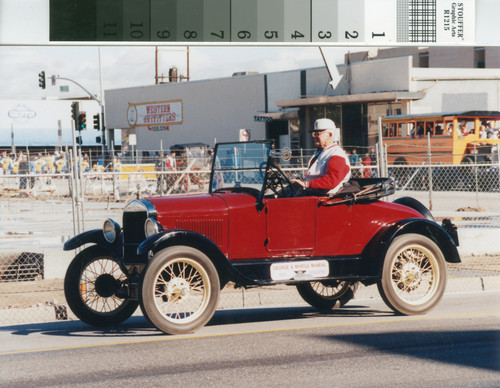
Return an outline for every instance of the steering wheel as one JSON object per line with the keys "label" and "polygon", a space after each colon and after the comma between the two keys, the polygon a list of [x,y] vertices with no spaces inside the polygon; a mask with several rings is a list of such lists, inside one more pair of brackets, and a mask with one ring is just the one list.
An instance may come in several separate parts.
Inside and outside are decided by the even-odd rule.
{"label": "steering wheel", "polygon": [[274,164],[270,164],[268,168],[267,181],[266,180],[265,190],[269,189],[275,194],[279,197],[293,197],[295,193],[295,188],[290,180],[280,168]]}

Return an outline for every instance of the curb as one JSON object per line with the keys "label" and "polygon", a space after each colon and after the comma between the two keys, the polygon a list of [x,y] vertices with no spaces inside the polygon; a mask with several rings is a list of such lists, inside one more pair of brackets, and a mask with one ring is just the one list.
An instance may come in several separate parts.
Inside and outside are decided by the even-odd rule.
{"label": "curb", "polygon": [[[448,279],[445,294],[476,293],[477,292],[491,292],[500,291],[500,276],[487,276],[483,277],[465,277],[461,278],[457,277],[448,277]],[[355,299],[360,300],[366,299],[381,298],[376,285],[365,286],[361,285],[356,294]]]}

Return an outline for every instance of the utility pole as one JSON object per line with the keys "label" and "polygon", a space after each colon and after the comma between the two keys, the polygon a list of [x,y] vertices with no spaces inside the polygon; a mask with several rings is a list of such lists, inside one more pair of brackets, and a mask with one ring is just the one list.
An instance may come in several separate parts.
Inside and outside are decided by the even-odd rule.
{"label": "utility pole", "polygon": [[11,150],[12,154],[16,154],[16,150],[14,136],[14,132],[13,123],[11,123]]}
{"label": "utility pole", "polygon": [[187,81],[191,80],[190,79],[190,70],[189,55],[190,49],[189,51],[189,46],[187,46]]}
{"label": "utility pole", "polygon": [[159,84],[158,83],[158,46],[155,46],[155,85]]}

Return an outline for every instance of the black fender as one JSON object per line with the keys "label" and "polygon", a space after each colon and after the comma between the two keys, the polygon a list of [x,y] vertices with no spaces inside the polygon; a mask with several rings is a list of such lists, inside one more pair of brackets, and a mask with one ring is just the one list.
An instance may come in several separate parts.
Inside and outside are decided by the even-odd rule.
{"label": "black fender", "polygon": [[404,234],[413,233],[422,235],[432,240],[441,250],[446,261],[450,263],[460,263],[461,261],[457,248],[452,238],[445,229],[435,222],[427,219],[412,218],[400,221],[382,230],[374,236],[365,249],[362,254],[366,264],[361,267],[365,267],[367,272],[363,275],[376,276],[381,276],[381,272],[385,256],[389,247],[394,239],[399,236]]}
{"label": "black fender", "polygon": [[176,245],[186,245],[197,249],[206,254],[216,267],[218,271],[222,287],[229,281],[247,284],[249,280],[237,271],[231,264],[224,254],[214,242],[205,236],[196,232],[185,230],[168,230],[149,237],[140,244],[137,249],[138,256],[148,256],[149,252],[154,254],[165,248]]}
{"label": "black fender", "polygon": [[110,243],[104,238],[103,229],[94,229],[79,234],[66,241],[63,247],[63,250],[67,251],[76,249],[86,244],[94,244],[110,252],[117,259],[122,258],[123,235],[121,232],[120,234],[114,243]]}
{"label": "black fender", "polygon": [[405,196],[407,197],[396,198],[393,202],[394,203],[400,204],[413,209],[422,214],[425,218],[429,220],[434,221],[434,218],[428,208],[420,202],[414,198]]}

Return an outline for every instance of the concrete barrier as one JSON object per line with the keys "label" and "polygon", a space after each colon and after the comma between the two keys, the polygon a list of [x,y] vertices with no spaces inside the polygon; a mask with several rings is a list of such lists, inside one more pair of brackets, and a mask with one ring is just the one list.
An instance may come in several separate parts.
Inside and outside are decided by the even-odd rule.
{"label": "concrete barrier", "polygon": [[458,249],[460,254],[462,257],[472,256],[490,255],[488,256],[500,255],[500,228],[496,227],[475,228],[467,227],[458,227],[459,245]]}

